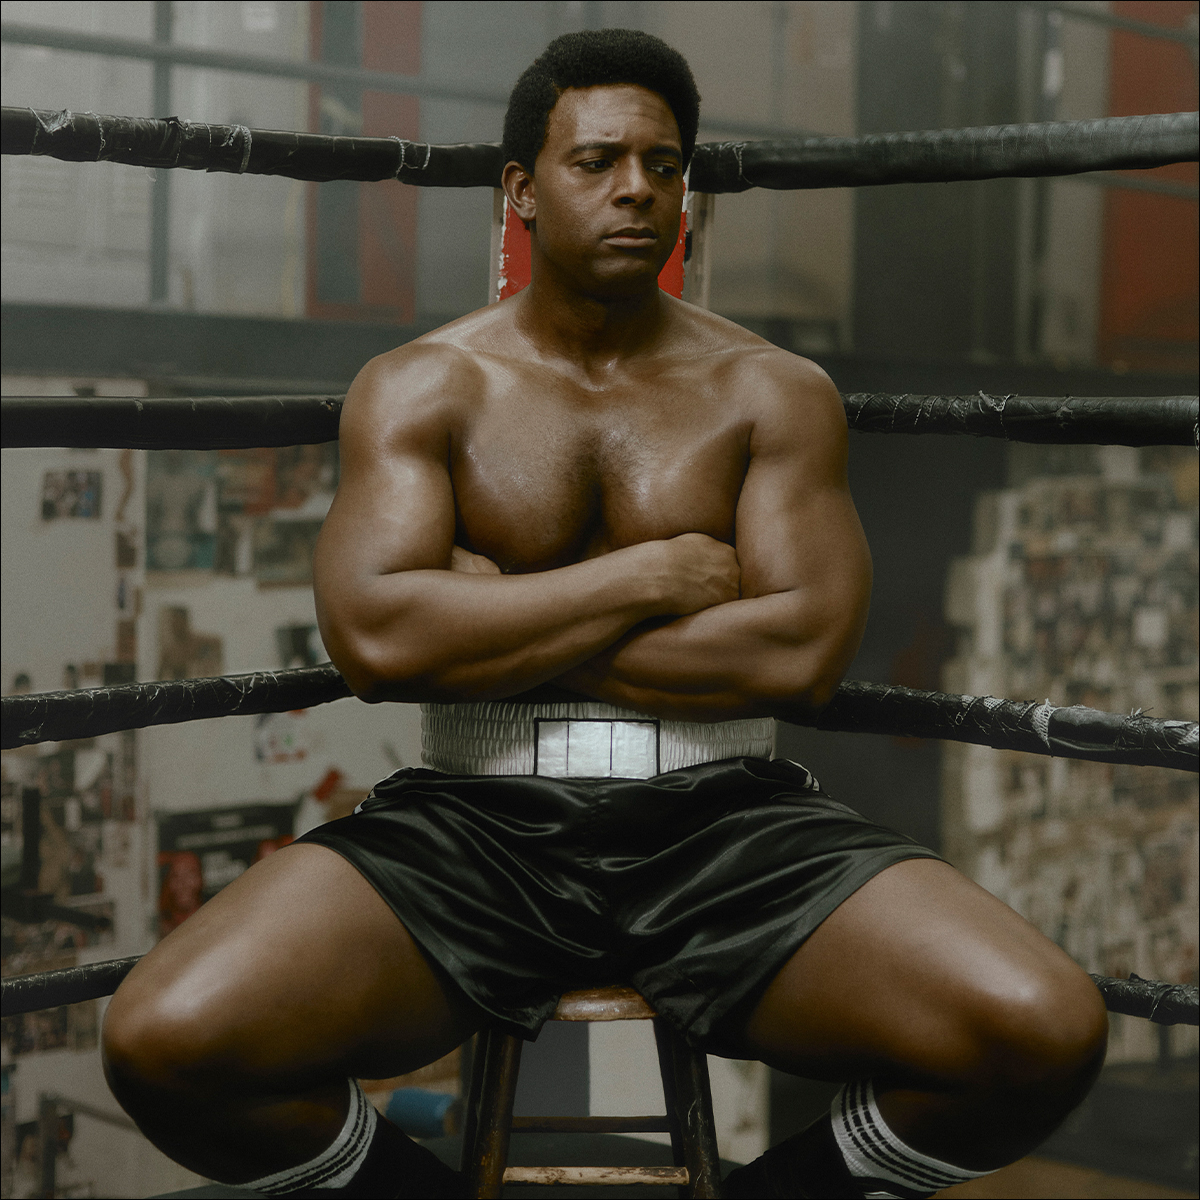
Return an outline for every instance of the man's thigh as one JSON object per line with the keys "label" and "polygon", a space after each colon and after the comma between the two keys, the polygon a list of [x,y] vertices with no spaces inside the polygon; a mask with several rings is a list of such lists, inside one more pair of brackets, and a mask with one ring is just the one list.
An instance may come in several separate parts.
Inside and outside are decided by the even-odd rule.
{"label": "man's thigh", "polygon": [[1049,1052],[1072,1021],[1095,1021],[1093,1009],[1101,1006],[1089,979],[1069,957],[1018,914],[944,862],[914,858],[889,867],[864,885],[828,917],[777,974],[752,1012],[742,1035],[745,1051],[783,1070],[816,1078],[841,1079],[888,1076],[909,1086],[951,1087],[981,1068],[980,1058],[994,1048],[1030,1041],[1030,1053]]}
{"label": "man's thigh", "polygon": [[300,844],[271,855],[240,876],[168,936],[136,966],[113,999],[106,1024],[147,1021],[165,1037],[174,1029],[202,1072],[203,1064],[234,1066],[243,1079],[261,1078],[282,1089],[316,1085],[333,1075],[380,1078],[416,1069],[463,1042],[480,1023],[480,1013],[442,971],[426,959],[393,911],[345,859],[324,847]]}

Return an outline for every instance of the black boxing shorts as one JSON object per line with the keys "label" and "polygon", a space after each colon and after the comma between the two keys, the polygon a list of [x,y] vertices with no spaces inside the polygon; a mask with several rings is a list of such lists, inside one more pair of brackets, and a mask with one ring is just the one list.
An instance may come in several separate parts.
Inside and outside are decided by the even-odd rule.
{"label": "black boxing shorts", "polygon": [[473,1002],[511,1032],[533,1040],[565,990],[630,983],[693,1044],[719,1051],[736,1032],[720,1025],[735,1009],[744,1014],[800,945],[834,909],[878,872],[902,860],[939,856],[825,795],[807,769],[790,761],[739,757],[679,769],[645,779],[459,775],[408,767],[380,782],[353,815],[319,826],[296,841],[329,847],[349,861],[388,903],[426,955],[442,967]]}

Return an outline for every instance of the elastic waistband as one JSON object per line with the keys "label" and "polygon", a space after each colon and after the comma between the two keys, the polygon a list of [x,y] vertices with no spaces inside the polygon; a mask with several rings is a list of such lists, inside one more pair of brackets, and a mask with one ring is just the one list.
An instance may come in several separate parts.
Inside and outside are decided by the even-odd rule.
{"label": "elastic waistband", "polygon": [[[774,750],[775,722],[770,718],[755,718],[713,723],[668,721],[598,702],[538,704],[488,702],[465,704],[422,704],[422,760],[425,767],[452,774],[477,775],[532,775],[632,777],[639,778],[733,757],[771,758]],[[607,733],[605,758],[599,747],[599,733]],[[597,722],[612,723],[607,731],[595,727]],[[653,769],[642,769],[641,762],[654,763]],[[650,725],[649,739],[641,737]]]}

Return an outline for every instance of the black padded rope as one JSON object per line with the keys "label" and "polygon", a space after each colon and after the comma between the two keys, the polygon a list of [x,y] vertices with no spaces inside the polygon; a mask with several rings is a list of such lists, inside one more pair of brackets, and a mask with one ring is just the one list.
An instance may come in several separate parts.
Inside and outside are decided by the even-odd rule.
{"label": "black padded rope", "polygon": [[156,119],[5,107],[0,114],[0,153],[44,155],[70,161],[107,161],[151,168],[178,168],[211,172],[281,176],[316,182],[337,180],[376,181],[390,179],[430,187],[497,186],[502,165],[499,145],[489,143],[435,146],[394,137],[354,137],[252,129],[239,125],[215,125],[176,118]]}
{"label": "black padded rope", "polygon": [[[1195,112],[1078,121],[836,137],[698,144],[691,166],[690,186],[695,192],[738,193],[750,188],[795,189],[1044,176],[1153,167],[1200,158],[1200,122]],[[311,181],[395,179],[420,186],[447,187],[498,186],[504,161],[497,144],[430,145],[397,138],[353,137],[252,129],[239,125],[214,125],[177,118],[155,119],[4,107],[0,116],[0,149],[4,154],[46,155],[70,161],[108,161],[140,166],[283,176]]]}
{"label": "black padded rope", "polygon": [[120,959],[5,979],[2,984],[0,1014],[5,1017],[94,999],[113,994],[126,975],[130,972],[141,956]]}
{"label": "black padded rope", "polygon": [[[140,955],[127,958],[5,979],[0,990],[0,1015],[7,1017],[111,995],[139,960]],[[1145,980],[1132,974],[1128,980],[1092,975],[1109,1011],[1145,1018],[1160,1024],[1200,1024],[1200,1004],[1197,987]]]}
{"label": "black padded rope", "polygon": [[0,742],[3,748],[88,737],[129,729],[220,717],[281,712],[323,704],[352,695],[350,688],[332,665],[164,682],[152,682],[3,697]]}
{"label": "black padded rope", "polygon": [[337,440],[343,395],[286,395],[276,396],[169,398],[146,399],[103,397],[68,398],[6,397],[0,400],[0,443],[4,448],[58,446],[78,448],[191,449],[254,448],[322,443]]}
{"label": "black padded rope", "polygon": [[1200,989],[1195,985],[1172,984],[1142,979],[1134,973],[1127,979],[1105,977],[1093,974],[1092,978],[1100,990],[1109,1011],[1147,1019],[1162,1025],[1186,1024],[1195,1025],[1200,1024]]}
{"label": "black padded rope", "polygon": [[1081,706],[1057,707],[1050,704],[940,693],[849,680],[841,685],[830,704],[812,721],[801,722],[824,730],[918,737],[965,742],[1044,755],[1114,763],[1163,766],[1200,773],[1200,743],[1196,722],[1149,718],[1138,713],[1126,716]]}
{"label": "black padded rope", "polygon": [[731,193],[758,187],[781,190],[923,182],[949,182],[997,178],[1067,175],[1092,171],[1151,167],[1200,158],[1200,113],[1182,113],[1092,120],[877,134],[851,138],[821,137],[698,145],[690,185],[698,192]]}
{"label": "black padded rope", "polygon": [[[169,398],[162,399],[5,397],[0,402],[3,447],[53,446],[161,449],[251,448],[319,443],[336,440],[343,397],[338,395]],[[869,393],[843,396],[849,427],[864,433],[957,434],[1003,438],[1022,442],[1143,445],[1197,445],[1200,400],[1195,397],[1060,397],[900,395]]]}
{"label": "black padded rope", "polygon": [[[1080,706],[1067,707],[929,692],[862,682],[843,682],[830,705],[815,719],[797,722],[826,730],[944,739],[1071,758],[1198,771],[1196,723],[1108,713]],[[96,736],[121,730],[220,717],[285,711],[327,703],[351,695],[350,689],[333,665],[170,682],[154,682],[4,697],[2,701],[2,748]]]}
{"label": "black padded rope", "polygon": [[860,432],[962,434],[1036,443],[1081,443],[1138,446],[1161,445],[1200,445],[1200,401],[1195,397],[1025,397],[1013,395],[990,395],[980,392],[973,395],[945,396],[876,394],[848,394],[843,399],[850,427]]}

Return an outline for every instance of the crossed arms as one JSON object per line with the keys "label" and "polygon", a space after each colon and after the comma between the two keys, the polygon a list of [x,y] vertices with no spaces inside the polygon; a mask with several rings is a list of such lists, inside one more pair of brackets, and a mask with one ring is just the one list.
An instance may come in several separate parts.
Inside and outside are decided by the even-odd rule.
{"label": "crossed arms", "polygon": [[500,574],[489,562],[455,547],[456,509],[449,469],[451,439],[463,409],[453,399],[480,389],[479,368],[458,350],[433,347],[368,364],[348,395],[341,422],[342,478],[314,559],[318,621],[329,654],[357,694],[369,701],[471,701],[514,697],[545,684],[665,718],[708,721],[750,716],[803,717],[821,708],[833,694],[862,637],[870,586],[870,559],[846,481],[846,424],[836,390],[816,367],[782,353],[756,357],[741,382],[754,397],[747,473],[736,501],[736,549],[697,531],[633,545],[561,568],[526,574]]}

